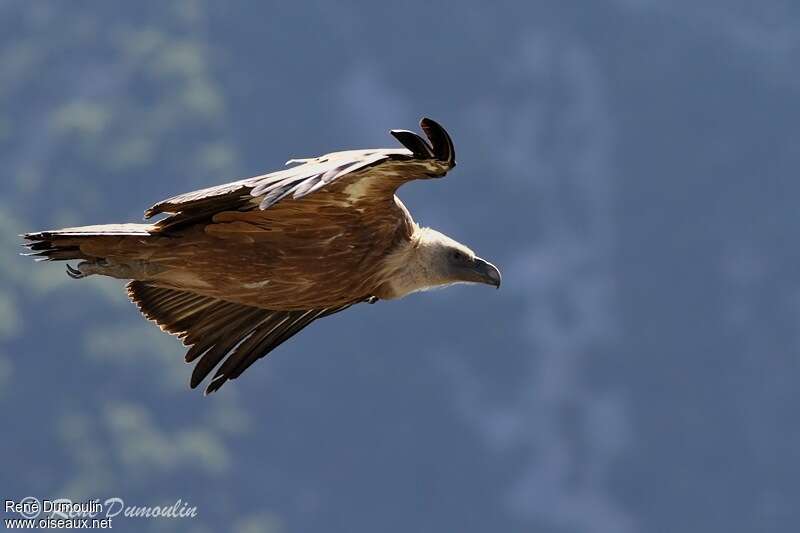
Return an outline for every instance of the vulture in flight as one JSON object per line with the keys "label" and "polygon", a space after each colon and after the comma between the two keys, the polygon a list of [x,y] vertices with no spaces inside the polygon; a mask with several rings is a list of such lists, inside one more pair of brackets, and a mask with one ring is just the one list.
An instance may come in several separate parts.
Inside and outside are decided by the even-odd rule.
{"label": "vulture in flight", "polygon": [[410,180],[442,177],[456,165],[453,141],[441,125],[426,117],[419,123],[428,140],[408,130],[391,130],[391,134],[406,148],[341,151],[314,158],[290,160],[287,169],[171,197],[146,210],[145,216],[166,215],[155,223],[94,225],[24,234],[26,245],[39,260],[79,260],[75,267],[67,265],[67,274],[76,279],[96,274],[130,280],[126,292],[145,317],[189,346],[185,361],[195,364],[189,385],[194,388],[213,372],[205,394],[218,390],[228,380],[237,378],[252,364],[317,319],[337,313],[357,303],[394,299],[427,288],[458,283],[481,283],[499,287],[502,275],[494,265],[476,256],[471,249],[437,231],[417,225],[394,191]]}

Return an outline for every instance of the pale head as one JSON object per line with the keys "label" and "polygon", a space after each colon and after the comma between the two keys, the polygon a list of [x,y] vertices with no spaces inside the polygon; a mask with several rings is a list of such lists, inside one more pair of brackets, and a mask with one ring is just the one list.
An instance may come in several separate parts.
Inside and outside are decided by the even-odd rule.
{"label": "pale head", "polygon": [[418,234],[417,251],[421,268],[423,268],[430,286],[437,286],[458,283],[476,283],[487,284],[499,288],[501,281],[500,271],[492,264],[479,257],[468,247],[435,230],[428,228],[422,228]]}
{"label": "pale head", "polygon": [[459,283],[478,283],[491,285],[499,288],[501,280],[500,272],[494,265],[476,256],[470,248],[432,229],[415,226],[413,236],[408,242],[391,253],[386,259],[385,281],[375,295],[382,299],[398,298],[414,292]]}
{"label": "pale head", "polygon": [[500,271],[492,264],[476,256],[474,252],[466,246],[435,230],[428,228],[419,228],[415,233],[412,246],[413,250],[407,257],[401,283],[403,287],[398,292],[405,293],[457,283],[482,283],[500,288]]}

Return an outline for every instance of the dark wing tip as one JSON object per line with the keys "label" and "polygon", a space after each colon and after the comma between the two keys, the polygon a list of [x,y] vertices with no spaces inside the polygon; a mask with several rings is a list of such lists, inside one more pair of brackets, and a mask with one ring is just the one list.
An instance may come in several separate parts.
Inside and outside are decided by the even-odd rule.
{"label": "dark wing tip", "polygon": [[212,379],[208,384],[204,391],[203,395],[208,396],[214,393],[220,389],[228,380],[227,376],[221,375]]}
{"label": "dark wing tip", "polygon": [[450,169],[456,165],[454,144],[451,138],[445,129],[438,123],[432,119],[425,117],[420,120],[420,126],[430,141],[436,158],[446,163]]}
{"label": "dark wing tip", "polygon": [[414,132],[407,130],[394,129],[389,132],[402,144],[413,153],[415,157],[423,159],[431,159],[435,157],[433,150],[426,140]]}

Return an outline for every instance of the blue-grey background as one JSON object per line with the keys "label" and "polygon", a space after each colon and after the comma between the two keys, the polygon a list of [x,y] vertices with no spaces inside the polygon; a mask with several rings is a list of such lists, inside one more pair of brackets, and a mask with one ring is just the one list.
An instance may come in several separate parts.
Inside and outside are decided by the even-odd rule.
{"label": "blue-grey background", "polygon": [[[158,2],[5,2],[0,5],[0,398],[2,413],[0,498],[124,498],[128,505],[167,505],[180,498],[199,508],[195,520],[118,520],[116,531],[351,532],[786,532],[800,522],[800,333],[800,214],[796,207],[800,184],[800,4],[786,0],[451,2]],[[69,225],[140,220],[144,209],[165,196],[278,168],[286,159],[351,148],[395,145],[388,128],[413,128],[424,114],[443,122],[455,139],[460,166],[444,180],[412,183],[399,192],[418,220],[460,239],[503,268],[503,288],[459,287],[358,308],[316,323],[210,399],[190,390],[181,344],[142,319],[114,279],[69,280],[60,264],[37,264],[17,256],[20,232]]]}

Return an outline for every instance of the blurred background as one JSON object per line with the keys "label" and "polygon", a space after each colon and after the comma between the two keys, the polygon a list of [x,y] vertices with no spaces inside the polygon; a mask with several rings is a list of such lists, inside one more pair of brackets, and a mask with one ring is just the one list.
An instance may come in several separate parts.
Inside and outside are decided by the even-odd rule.
{"label": "blurred background", "polygon": [[[179,498],[199,508],[196,520],[117,520],[114,530],[258,533],[325,532],[785,532],[800,522],[800,370],[798,363],[800,304],[798,168],[800,161],[800,4],[786,0],[458,2],[35,2],[6,0],[0,4],[0,398],[2,416],[0,498],[122,498],[130,505],[170,505]],[[169,195],[278,169],[286,159],[351,148],[396,146],[387,129],[413,129],[424,114],[444,123],[456,141],[459,167],[444,180],[412,183],[399,193],[418,220],[467,243],[504,270],[502,290],[465,286],[357,308],[316,323],[211,398],[190,390],[182,345],[141,318],[114,279],[69,280],[62,264],[38,264],[17,256],[20,232],[81,224],[139,221],[145,208]]]}

